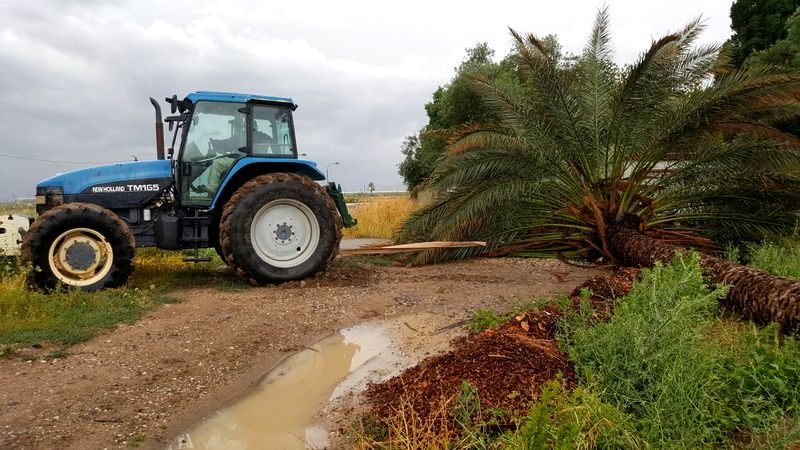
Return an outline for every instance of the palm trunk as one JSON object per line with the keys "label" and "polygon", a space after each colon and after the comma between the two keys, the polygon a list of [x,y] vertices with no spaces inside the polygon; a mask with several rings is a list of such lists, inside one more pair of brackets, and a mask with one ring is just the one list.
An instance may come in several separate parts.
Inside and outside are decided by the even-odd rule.
{"label": "palm trunk", "polygon": [[[731,286],[724,303],[754,321],[760,323],[778,322],[781,326],[784,332],[794,332],[800,324],[800,282],[785,278],[774,276],[759,270],[701,253],[700,262],[704,270],[714,283]],[[676,252],[686,253],[685,249],[660,242],[635,230],[618,225],[609,227],[607,235],[612,251],[623,263],[643,267],[653,266],[657,261],[668,263],[674,256]]]}

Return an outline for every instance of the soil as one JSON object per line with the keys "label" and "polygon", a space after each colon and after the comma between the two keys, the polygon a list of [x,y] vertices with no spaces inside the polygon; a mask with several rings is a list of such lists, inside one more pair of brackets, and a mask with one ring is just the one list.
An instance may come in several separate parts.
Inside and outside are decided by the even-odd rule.
{"label": "soil", "polygon": [[[508,259],[482,259],[412,268],[357,265],[339,259],[329,271],[315,278],[274,287],[251,288],[229,293],[212,286],[170,292],[183,303],[158,307],[136,323],[119,327],[69,349],[68,357],[30,361],[10,357],[0,361],[0,448],[123,448],[133,444],[145,448],[162,448],[205,416],[247,394],[277,362],[335,330],[363,322],[412,315],[419,317],[435,316],[438,320],[427,323],[407,323],[406,328],[419,330],[436,323],[457,324],[468,319],[476,308],[490,308],[505,312],[520,303],[573,290],[577,285],[605,270],[569,266],[556,260]],[[520,335],[517,341],[497,341],[498,351],[508,355],[520,350],[513,345],[530,338]],[[425,334],[417,336],[422,356],[427,351]],[[487,334],[486,343],[496,339]]]}

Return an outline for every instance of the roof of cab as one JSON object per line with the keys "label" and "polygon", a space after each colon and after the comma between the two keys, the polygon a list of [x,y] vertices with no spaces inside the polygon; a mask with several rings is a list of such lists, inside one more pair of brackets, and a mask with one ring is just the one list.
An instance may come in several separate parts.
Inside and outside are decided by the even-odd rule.
{"label": "roof of cab", "polygon": [[246,102],[252,100],[258,100],[274,102],[286,103],[290,105],[295,105],[291,98],[267,96],[252,94],[232,93],[226,92],[204,91],[198,91],[189,94],[185,97],[193,103],[200,101],[236,102]]}

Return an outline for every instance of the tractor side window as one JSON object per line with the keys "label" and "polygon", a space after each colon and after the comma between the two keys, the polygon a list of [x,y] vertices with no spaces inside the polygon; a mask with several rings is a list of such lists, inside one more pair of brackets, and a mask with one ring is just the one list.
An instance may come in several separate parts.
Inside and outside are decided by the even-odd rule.
{"label": "tractor side window", "polygon": [[293,156],[297,153],[294,141],[293,126],[291,112],[288,108],[262,105],[254,105],[252,109],[253,115],[251,132],[252,136],[252,153],[256,155]]}
{"label": "tractor side window", "polygon": [[186,137],[181,161],[183,166],[182,197],[187,204],[196,205],[209,205],[223,179],[234,162],[245,155],[240,149],[246,148],[246,136],[245,131],[246,115],[238,110],[245,105],[238,103],[213,102],[201,101],[195,107]]}

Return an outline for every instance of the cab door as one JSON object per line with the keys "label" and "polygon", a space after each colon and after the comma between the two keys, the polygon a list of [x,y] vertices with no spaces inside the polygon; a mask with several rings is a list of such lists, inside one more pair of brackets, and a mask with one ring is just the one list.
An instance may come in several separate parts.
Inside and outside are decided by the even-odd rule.
{"label": "cab door", "polygon": [[245,154],[247,145],[246,130],[247,121],[243,103],[202,101],[196,104],[183,141],[180,163],[180,190],[182,205],[201,207],[210,205],[225,176],[234,163]]}

